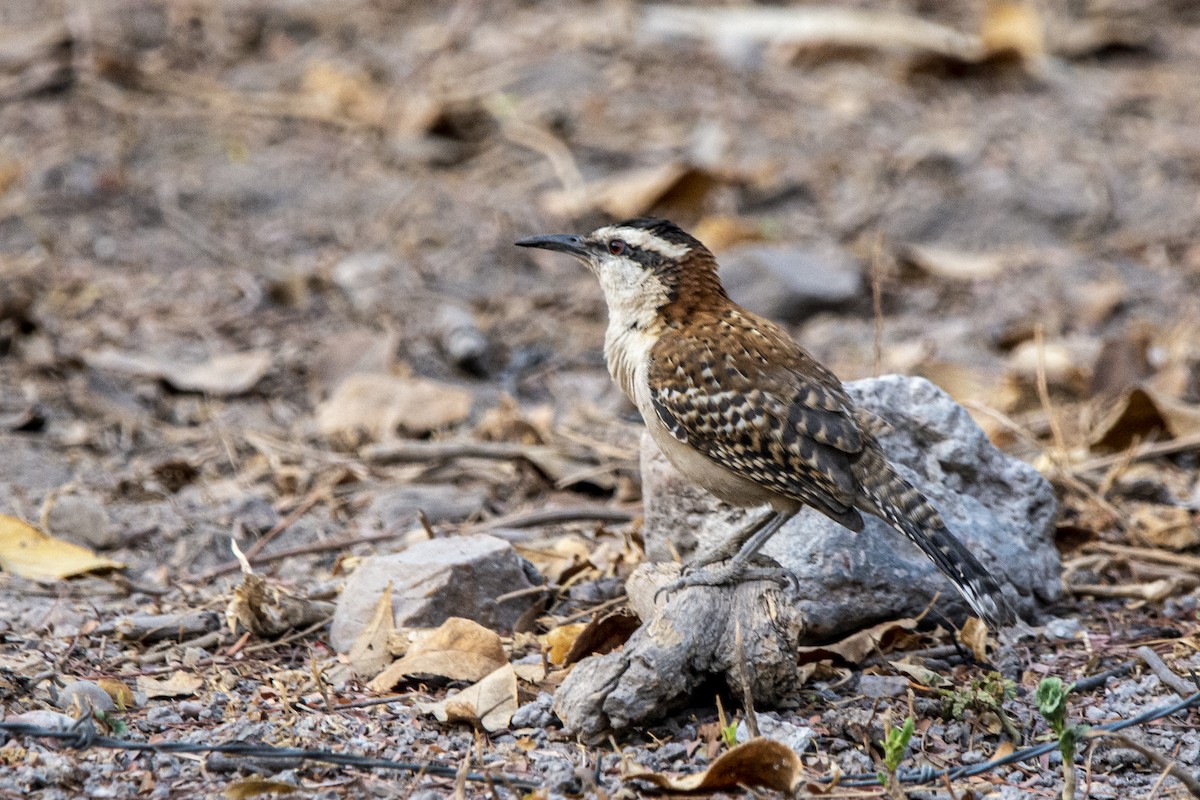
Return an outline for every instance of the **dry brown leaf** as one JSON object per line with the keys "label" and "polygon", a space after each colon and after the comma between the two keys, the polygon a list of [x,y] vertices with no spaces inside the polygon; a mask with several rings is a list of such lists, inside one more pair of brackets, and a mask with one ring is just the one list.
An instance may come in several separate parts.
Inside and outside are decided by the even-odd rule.
{"label": "dry brown leaf", "polygon": [[109,348],[84,354],[85,363],[95,368],[160,379],[179,391],[196,392],[217,396],[231,396],[243,394],[255,386],[269,371],[272,361],[271,351],[261,350],[215,355],[200,363],[187,363],[165,355],[150,355],[129,353]]}
{"label": "dry brown leaf", "polygon": [[1143,506],[1134,510],[1131,515],[1133,536],[1143,544],[1179,552],[1200,545],[1200,521],[1196,517],[1195,513],[1186,508],[1165,506]]}
{"label": "dry brown leaf", "polygon": [[981,27],[980,36],[988,56],[1015,55],[1028,63],[1044,57],[1046,50],[1045,26],[1039,13],[1032,3],[1021,0],[1014,2],[999,0],[988,4]]}
{"label": "dry brown leaf", "polygon": [[388,692],[405,677],[411,675],[431,675],[456,680],[478,681],[508,662],[499,635],[469,619],[451,618],[411,646],[406,654],[387,668],[367,685],[374,692]]}
{"label": "dry brown leaf", "polygon": [[166,678],[160,680],[150,676],[139,676],[136,681],[138,690],[150,698],[192,696],[203,686],[204,681],[201,676],[183,671],[176,671]]}
{"label": "dry brown leaf", "polygon": [[593,549],[579,536],[568,534],[557,538],[548,546],[538,543],[527,547],[518,545],[516,548],[520,554],[532,563],[545,578],[548,583],[561,584],[565,578],[578,572],[581,567],[589,564]]}
{"label": "dry brown leaf", "polygon": [[951,685],[951,681],[933,672],[927,668],[904,660],[887,662],[892,668],[916,682],[922,685],[937,688]]}
{"label": "dry brown leaf", "polygon": [[1091,368],[1101,347],[1100,342],[1076,338],[1071,340],[1047,341],[1040,348],[1036,340],[1023,341],[1013,349],[1007,360],[1007,366],[1014,375],[1030,387],[1037,384],[1039,370],[1043,369],[1049,386],[1063,388],[1081,394],[1085,393],[1091,382]]}
{"label": "dry brown leaf", "polygon": [[392,583],[389,581],[374,609],[371,617],[351,646],[348,655],[349,662],[359,677],[376,676],[390,662],[389,639],[395,629],[394,613],[392,598]]}
{"label": "dry brown leaf", "polygon": [[300,787],[285,782],[266,779],[258,777],[251,777],[234,781],[223,790],[222,795],[229,800],[244,800],[270,794],[288,794],[302,791]]}
{"label": "dry brown leaf", "polygon": [[378,373],[355,373],[346,378],[328,399],[316,408],[316,423],[321,435],[358,444],[364,439],[377,441],[392,437],[399,428],[416,436],[459,423],[470,413],[473,396],[466,390],[427,379]]}
{"label": "dry brown leaf", "polygon": [[568,665],[575,663],[588,656],[605,654],[621,647],[640,626],[640,619],[633,613],[626,611],[618,611],[592,620],[576,638],[571,648],[565,655],[564,663]]}
{"label": "dry brown leaf", "polygon": [[969,252],[934,246],[912,244],[905,247],[901,255],[904,261],[935,277],[959,281],[987,280],[998,276],[1014,263],[1015,259],[1011,254]]}
{"label": "dry brown leaf", "polygon": [[1130,391],[1098,427],[1092,438],[1092,446],[1099,449],[1123,450],[1156,434],[1179,438],[1200,433],[1200,405],[1187,403],[1170,397],[1146,387],[1139,387]]}
{"label": "dry brown leaf", "polygon": [[713,252],[719,252],[737,244],[764,240],[762,226],[753,220],[734,216],[707,216],[694,225],[692,232],[697,239],[703,242]]}
{"label": "dry brown leaf", "polygon": [[517,677],[512,665],[506,663],[472,686],[437,703],[418,703],[418,708],[424,713],[431,713],[441,722],[464,722],[491,732],[506,728],[518,707]]}
{"label": "dry brown leaf", "polygon": [[693,216],[703,203],[703,198],[718,184],[718,178],[707,171],[676,161],[652,167],[635,169],[620,173],[577,189],[549,191],[541,197],[541,206],[546,212],[559,217],[577,218],[593,211],[599,211],[618,219],[637,217],[659,207],[670,207],[676,215]]}
{"label": "dry brown leaf", "polygon": [[877,649],[883,650],[900,635],[915,629],[918,621],[909,617],[897,620],[884,622],[857,632],[837,642],[830,644],[797,648],[798,662],[803,663],[813,662],[832,658],[847,664],[857,664]]}
{"label": "dry brown leaf", "polygon": [[232,633],[236,635],[240,626],[260,637],[270,638],[294,629],[308,627],[332,616],[335,607],[330,603],[293,595],[278,585],[271,584],[255,574],[244,573],[242,583],[234,591],[225,611],[226,621]]}
{"label": "dry brown leaf", "polygon": [[970,649],[977,661],[986,662],[987,658],[987,638],[988,630],[986,624],[977,617],[969,617],[957,634],[958,641]]}
{"label": "dry brown leaf", "polygon": [[722,52],[736,52],[747,44],[762,43],[799,46],[827,46],[921,51],[969,62],[981,60],[986,54],[979,38],[915,16],[822,6],[772,8],[752,6],[726,7],[692,7],[668,5],[651,5],[646,7],[639,34],[651,40],[688,36],[709,40]]}
{"label": "dry brown leaf", "polygon": [[670,792],[714,791],[744,787],[762,787],[784,792],[792,792],[800,777],[802,766],[799,758],[793,750],[780,742],[758,737],[737,746],[722,754],[703,772],[685,776],[673,776],[656,773],[638,764],[626,764],[625,778],[644,781]]}
{"label": "dry brown leaf", "polygon": [[87,572],[106,569],[124,569],[123,563],[99,556],[84,547],[55,538],[12,516],[0,515],[0,568],[19,576],[37,580],[59,579]]}
{"label": "dry brown leaf", "polygon": [[567,655],[572,649],[579,635],[588,627],[588,623],[575,623],[554,628],[546,634],[546,643],[549,649],[548,656],[551,663],[557,666],[565,665]]}
{"label": "dry brown leaf", "polygon": [[108,694],[118,708],[123,711],[134,705],[134,696],[132,690],[124,682],[114,679],[102,678],[97,680],[97,684]]}

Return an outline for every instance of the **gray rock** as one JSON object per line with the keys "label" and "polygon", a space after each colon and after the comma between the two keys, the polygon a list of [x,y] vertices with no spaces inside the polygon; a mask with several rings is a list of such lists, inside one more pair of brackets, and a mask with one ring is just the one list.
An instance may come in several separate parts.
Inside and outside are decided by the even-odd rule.
{"label": "gray rock", "polygon": [[866,697],[874,699],[879,699],[902,696],[908,688],[908,679],[901,676],[891,676],[864,674],[859,677],[859,692]]}
{"label": "gray rock", "polygon": [[784,245],[751,245],[734,248],[721,256],[721,278],[731,297],[748,308],[771,318],[798,323],[815,311],[834,309],[846,306],[861,295],[863,283],[859,261],[851,254],[833,243],[803,247]]}
{"label": "gray rock", "polygon": [[399,553],[366,558],[349,578],[339,598],[331,628],[330,643],[339,652],[346,652],[369,620],[376,604],[390,580],[392,587],[395,625],[411,627],[436,627],[452,616],[467,618],[494,629],[511,629],[531,601],[530,595],[502,603],[495,602],[498,596],[541,583],[541,578],[530,564],[518,555],[509,543],[485,533],[436,539],[418,543]]}
{"label": "gray rock", "polygon": [[511,719],[509,727],[514,730],[525,728],[545,728],[552,720],[551,710],[554,698],[549,693],[540,692],[535,700],[522,706],[516,711]]}
{"label": "gray rock", "polygon": [[[810,747],[816,735],[812,728],[796,724],[772,712],[757,712],[757,719],[759,731],[761,736],[783,743],[798,754],[804,754]],[[745,720],[741,720],[736,730],[736,741],[740,743],[750,740],[751,736]]]}
{"label": "gray rock", "polygon": [[[1051,486],[1034,468],[997,450],[961,406],[926,379],[889,376],[846,384],[852,399],[890,424],[893,428],[879,439],[900,474],[924,492],[941,513],[951,531],[1009,587],[1009,596],[1020,613],[1028,618],[1039,604],[1059,597],[1061,563],[1052,539],[1057,503]],[[882,521],[867,515],[865,529],[858,535],[807,508],[769,541],[763,551],[795,574],[799,583],[798,608],[807,625],[806,637],[819,641],[889,618],[920,613],[937,593],[942,612],[961,618],[968,609],[954,588],[919,551]],[[692,485],[670,466],[647,437],[643,439],[642,460],[646,550],[652,559],[670,560],[672,548],[683,555],[721,540],[760,510],[731,509]]]}
{"label": "gray rock", "polygon": [[58,695],[58,705],[63,711],[89,714],[93,711],[106,712],[116,711],[116,705],[109,694],[95,682],[81,680],[68,684]]}
{"label": "gray rock", "polygon": [[369,512],[379,518],[382,526],[385,530],[416,522],[418,510],[423,511],[431,522],[458,521],[466,518],[479,511],[487,500],[486,493],[479,488],[464,488],[447,484],[410,484],[389,489],[378,494],[371,503]]}
{"label": "gray rock", "polygon": [[116,547],[120,542],[120,535],[111,525],[106,510],[99,500],[87,495],[64,495],[55,499],[48,514],[47,525],[50,533],[62,539],[82,545],[102,549]]}

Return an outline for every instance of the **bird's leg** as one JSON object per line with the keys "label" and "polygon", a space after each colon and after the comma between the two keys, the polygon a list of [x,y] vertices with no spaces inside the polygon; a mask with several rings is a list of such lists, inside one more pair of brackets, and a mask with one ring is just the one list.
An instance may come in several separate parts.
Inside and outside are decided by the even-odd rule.
{"label": "bird's leg", "polygon": [[735,557],[746,543],[759,533],[775,519],[777,512],[769,511],[748,525],[736,531],[717,546],[698,553],[686,567],[686,570],[693,570],[705,567]]}
{"label": "bird's leg", "polygon": [[[750,580],[772,580],[785,587],[795,587],[795,577],[787,570],[777,565],[773,567],[752,566],[752,561],[766,541],[795,515],[795,511],[774,511],[736,533],[720,546],[701,555],[693,566],[675,581],[659,589],[655,596],[689,586],[712,586],[732,584]],[[716,561],[730,559],[724,566],[713,567]]]}

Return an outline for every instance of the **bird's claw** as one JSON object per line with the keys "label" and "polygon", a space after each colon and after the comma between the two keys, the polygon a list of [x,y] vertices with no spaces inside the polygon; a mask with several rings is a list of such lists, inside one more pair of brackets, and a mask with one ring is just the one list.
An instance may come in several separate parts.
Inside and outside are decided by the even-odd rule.
{"label": "bird's claw", "polygon": [[766,580],[776,583],[781,589],[795,595],[799,590],[799,581],[791,571],[777,565],[769,566],[755,565],[735,560],[721,567],[714,568],[695,566],[685,567],[679,578],[658,588],[654,596],[656,605],[663,595],[668,595],[684,588],[700,586],[712,586],[733,585],[745,582]]}

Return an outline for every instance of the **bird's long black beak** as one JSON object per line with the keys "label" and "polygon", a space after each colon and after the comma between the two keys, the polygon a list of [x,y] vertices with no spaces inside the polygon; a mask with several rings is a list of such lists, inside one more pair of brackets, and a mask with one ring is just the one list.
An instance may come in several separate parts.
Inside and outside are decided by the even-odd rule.
{"label": "bird's long black beak", "polygon": [[528,237],[515,242],[516,246],[529,247],[564,252],[581,257],[585,256],[588,250],[582,238],[577,235],[553,234]]}

